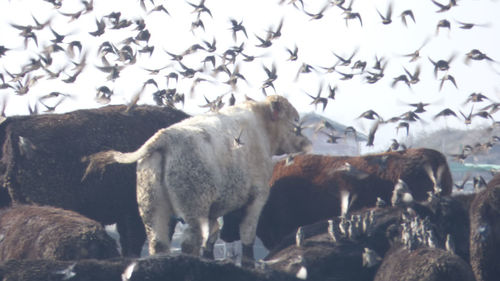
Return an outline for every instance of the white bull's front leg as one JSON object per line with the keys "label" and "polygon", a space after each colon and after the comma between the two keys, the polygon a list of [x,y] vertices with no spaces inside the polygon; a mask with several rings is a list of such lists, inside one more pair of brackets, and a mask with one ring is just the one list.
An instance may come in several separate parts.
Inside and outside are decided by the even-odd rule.
{"label": "white bull's front leg", "polygon": [[259,218],[262,210],[266,202],[267,198],[267,192],[263,192],[264,194],[259,195],[247,204],[245,214],[242,221],[240,225],[240,236],[242,244],[242,267],[254,267],[255,263],[253,248],[256,236],[256,232]]}

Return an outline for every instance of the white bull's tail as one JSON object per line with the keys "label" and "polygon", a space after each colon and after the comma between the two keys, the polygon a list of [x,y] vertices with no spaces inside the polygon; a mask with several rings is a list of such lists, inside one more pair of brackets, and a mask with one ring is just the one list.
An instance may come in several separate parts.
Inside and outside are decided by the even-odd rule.
{"label": "white bull's tail", "polygon": [[82,162],[89,162],[89,163],[82,178],[82,181],[90,174],[97,172],[103,173],[107,165],[114,163],[129,164],[134,163],[148,155],[153,151],[157,150],[159,146],[163,145],[163,142],[159,141],[164,130],[162,129],[156,133],[140,147],[140,148],[133,152],[125,153],[113,150],[105,151],[93,154],[82,158]]}

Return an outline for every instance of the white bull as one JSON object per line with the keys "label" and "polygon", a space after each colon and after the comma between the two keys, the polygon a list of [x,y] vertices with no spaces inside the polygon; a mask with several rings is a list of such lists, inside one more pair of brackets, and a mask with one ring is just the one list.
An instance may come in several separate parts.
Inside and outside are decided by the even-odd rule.
{"label": "white bull", "polygon": [[270,96],[264,101],[260,102],[250,101],[220,110],[218,113],[209,113],[193,117],[158,131],[135,152],[125,153],[114,151],[99,152],[88,157],[89,164],[84,177],[97,170],[103,171],[106,165],[112,163],[137,163],[137,197],[140,213],[147,232],[150,254],[169,251],[172,227],[169,223],[170,218],[175,216],[182,217],[188,224],[182,245],[182,252],[198,255],[206,248],[207,242],[218,230],[217,218],[244,206],[246,213],[240,225],[240,234],[243,247],[243,266],[253,265],[253,246],[259,216],[269,194],[268,183],[272,175],[273,167],[272,156],[287,153],[292,153],[307,150],[311,144],[308,139],[294,131],[294,124],[299,118],[297,111],[283,96]]}

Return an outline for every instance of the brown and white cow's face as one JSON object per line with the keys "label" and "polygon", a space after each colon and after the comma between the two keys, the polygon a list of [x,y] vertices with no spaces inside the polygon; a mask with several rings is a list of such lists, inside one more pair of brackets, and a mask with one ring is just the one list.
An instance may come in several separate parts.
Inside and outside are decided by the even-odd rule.
{"label": "brown and white cow's face", "polygon": [[296,126],[299,122],[299,115],[297,111],[289,102],[286,98],[279,96],[271,96],[266,99],[269,103],[270,114],[268,118],[270,120],[266,120],[268,132],[271,138],[273,155],[277,155],[301,152],[309,152],[312,148],[312,142],[304,136],[298,131],[296,130]]}

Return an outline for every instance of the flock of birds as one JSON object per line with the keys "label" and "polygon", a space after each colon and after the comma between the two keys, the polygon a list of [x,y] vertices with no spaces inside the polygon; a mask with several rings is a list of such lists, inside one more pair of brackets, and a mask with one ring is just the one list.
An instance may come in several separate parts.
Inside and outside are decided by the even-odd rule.
{"label": "flock of birds", "polygon": [[[393,206],[406,207],[401,214],[401,222],[400,236],[394,238],[407,250],[412,251],[422,246],[432,248],[440,247],[437,237],[435,233],[429,217],[422,218],[412,209],[413,197],[409,188],[404,181],[399,180],[394,189],[390,204]],[[377,224],[377,219],[376,210],[388,207],[387,203],[379,197],[377,198],[376,207],[358,214],[342,215],[337,218],[328,220],[327,232],[330,238],[333,243],[340,243],[343,241],[362,241],[363,238],[372,235]],[[373,249],[365,247],[362,256],[362,265],[369,268],[378,265],[383,260]],[[297,248],[303,247],[305,239],[307,238],[303,227],[298,227],[295,236],[295,244]],[[448,251],[455,253],[454,238],[448,233],[443,246]],[[439,201],[439,195],[432,191],[428,191],[429,196],[427,201],[431,203],[435,200]],[[300,256],[298,260],[304,260]]]}
{"label": "flock of birds", "polygon": [[[224,30],[215,29],[216,36],[206,39],[217,14],[205,0],[179,1],[176,6],[183,5],[191,9],[190,13],[178,15],[191,21],[190,26],[174,26],[195,39],[181,51],[173,51],[168,44],[158,45],[154,39],[162,36],[157,25],[175,17],[179,9],[170,8],[175,4],[157,0],[136,0],[136,13],[128,18],[118,5],[114,11],[104,14],[97,10],[100,4],[91,0],[66,1],[58,0],[38,0],[38,5],[52,7],[49,14],[38,15],[33,10],[29,22],[11,18],[8,27],[17,33],[18,38],[0,41],[0,94],[3,98],[3,108],[0,113],[4,116],[11,96],[33,96],[27,101],[29,114],[38,114],[42,105],[45,113],[58,112],[60,105],[74,99],[80,85],[91,85],[95,90],[95,101],[99,104],[113,103],[116,88],[133,83],[127,88],[131,96],[127,98],[128,110],[141,101],[151,101],[159,105],[183,108],[185,104],[204,99],[205,104],[194,104],[197,109],[215,111],[245,99],[259,99],[269,94],[284,94],[300,103],[306,98],[315,110],[323,113],[340,99],[338,93],[350,95],[342,91],[343,83],[359,77],[359,82],[366,85],[385,83],[396,91],[413,90],[421,81],[423,71],[431,71],[439,86],[436,95],[444,88],[458,88],[458,78],[453,73],[454,64],[461,58],[464,64],[481,63],[487,64],[493,72],[498,63],[494,57],[479,49],[467,50],[462,56],[455,50],[445,59],[421,52],[435,38],[455,28],[467,32],[481,28],[491,28],[488,22],[473,23],[456,20],[453,24],[449,15],[467,1],[450,0],[446,3],[435,0],[425,1],[428,10],[442,16],[428,36],[415,50],[394,58],[373,54],[371,59],[358,54],[364,46],[355,47],[346,56],[332,50],[335,59],[330,65],[311,63],[301,57],[301,41],[283,48],[278,46],[284,31],[293,32],[285,27],[293,21],[319,22],[331,16],[345,22],[345,28],[364,28],[368,25],[400,25],[410,28],[425,20],[425,15],[416,14],[413,9],[402,9],[396,13],[395,2],[388,2],[385,10],[375,9],[380,18],[378,22],[369,22],[359,9],[361,1],[328,0],[317,11],[309,1],[299,0],[282,1],[270,4],[287,11],[286,16],[274,19],[265,32],[247,29],[242,18],[226,18]],[[393,123],[394,135],[390,149],[405,148],[396,140],[409,136],[413,124],[429,124],[422,117],[428,107],[443,104],[438,98],[435,102],[425,101],[403,104],[408,111],[385,119],[372,108],[359,113],[358,109],[369,104],[350,103],[348,111],[357,115],[343,135],[324,122],[317,131],[327,135],[329,142],[334,143],[348,134],[364,128],[363,122],[370,122],[366,146],[374,146],[376,131]],[[483,94],[479,84],[478,91],[464,96],[461,108],[457,109],[445,106],[431,115],[432,122],[453,118],[469,127],[475,119],[487,120],[488,126],[494,127],[500,124],[494,117],[500,105],[491,95]],[[295,85],[313,79],[319,86],[314,95],[310,89],[287,93],[282,93],[283,83]],[[62,25],[74,26],[86,18],[95,19],[95,26],[82,26],[83,30],[61,33]],[[401,73],[386,73],[387,65],[402,58],[408,60],[400,67]],[[464,147],[463,152],[453,157],[463,160],[479,147]],[[499,140],[495,137],[480,147],[488,149]],[[14,65],[1,62],[11,56],[16,57]],[[124,78],[123,73],[134,68],[134,75]],[[285,76],[293,71],[293,78],[285,81]],[[258,94],[245,92],[251,86]],[[208,89],[218,89],[216,94],[209,94]],[[86,73],[93,73],[85,78],[79,78]],[[302,124],[297,124],[296,129],[300,132]],[[251,66],[253,71],[243,72]]]}

